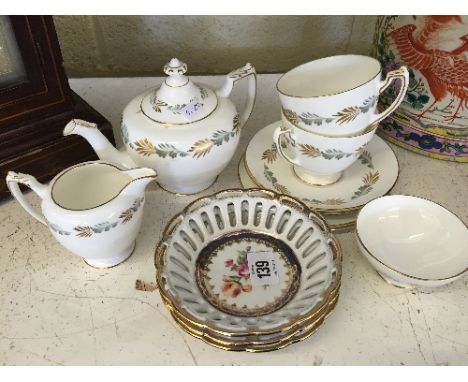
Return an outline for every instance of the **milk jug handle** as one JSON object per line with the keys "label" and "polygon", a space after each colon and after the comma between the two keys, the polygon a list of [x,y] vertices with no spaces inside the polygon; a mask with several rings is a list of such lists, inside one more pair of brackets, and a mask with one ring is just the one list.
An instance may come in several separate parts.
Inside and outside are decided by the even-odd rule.
{"label": "milk jug handle", "polygon": [[6,182],[9,189],[11,193],[24,209],[31,215],[40,222],[45,225],[47,225],[46,221],[42,214],[32,207],[30,203],[26,199],[20,189],[18,184],[22,184],[27,186],[33,190],[41,199],[45,196],[47,191],[47,187],[38,182],[36,178],[30,175],[26,174],[9,171],[6,178]]}

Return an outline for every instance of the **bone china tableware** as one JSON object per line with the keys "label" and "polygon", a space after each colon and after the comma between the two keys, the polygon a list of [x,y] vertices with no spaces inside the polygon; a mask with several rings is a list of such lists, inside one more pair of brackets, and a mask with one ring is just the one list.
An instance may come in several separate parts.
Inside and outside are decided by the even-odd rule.
{"label": "bone china tableware", "polygon": [[[326,185],[334,183],[340,179],[345,169],[349,167],[363,154],[374,135],[378,125],[372,125],[358,134],[350,136],[326,136],[303,130],[294,126],[287,120],[283,113],[281,125],[276,128],[274,132],[274,142],[280,155],[293,165],[293,169],[297,176],[307,183],[315,185]],[[287,134],[289,141],[293,143],[289,149],[294,155],[289,155],[282,149],[281,138]]]}
{"label": "bone china tableware", "polygon": [[[119,166],[101,161],[83,163],[67,168],[54,177],[48,186],[41,184],[33,176],[10,171],[5,179],[12,194],[26,211],[40,222],[48,226],[52,234],[63,246],[76,255],[82,257],[89,265],[97,267],[110,267],[119,264],[131,255],[135,246],[135,240],[141,224],[145,189],[148,183],[156,178],[155,170],[147,168],[138,168],[126,170]],[[41,198],[41,213],[35,210],[22,194],[18,184],[27,185]]]}
{"label": "bone china tableware", "polygon": [[[335,233],[350,232],[348,231],[354,230],[358,211],[351,211],[346,213],[340,214],[329,214],[321,212],[322,217],[325,219],[332,232]],[[239,162],[238,169],[239,181],[242,187],[246,189],[249,188],[254,188],[258,187],[255,183],[249,176],[247,171],[245,167],[245,156],[243,156]]]}
{"label": "bone china tableware", "polygon": [[397,286],[410,286],[433,287],[440,286],[452,282],[466,274],[468,270],[468,228],[457,216],[443,207],[431,201],[417,197],[400,195],[393,195],[379,198],[367,204],[358,214],[356,233],[358,244],[362,253],[384,279]]}
{"label": "bone china tableware", "polygon": [[[358,210],[368,202],[389,192],[397,180],[399,171],[397,158],[390,147],[382,139],[375,135],[361,155],[351,166],[344,171],[342,177],[335,183],[325,186],[312,185],[303,181],[294,171],[293,166],[278,154],[277,146],[273,141],[273,132],[281,122],[277,121],[262,129],[251,139],[246,150],[245,159],[245,165],[249,176],[259,188],[270,189],[283,194],[289,195],[300,200],[310,207],[327,215],[347,213]],[[285,151],[290,152],[289,144],[285,143]]]}
{"label": "bone china tableware", "polygon": [[[253,108],[256,92],[256,73],[254,68],[249,64],[228,74],[221,88],[214,91],[207,87],[197,85],[184,75],[187,70],[187,64],[173,58],[164,68],[167,78],[159,88],[152,88],[131,100],[122,113],[121,131],[126,152],[116,150],[92,124],[76,121],[69,124],[64,131],[64,135],[77,134],[87,139],[101,159],[119,163],[128,167],[143,166],[153,168],[157,171],[159,185],[172,193],[193,194],[208,188],[227,165],[234,154],[238,144],[241,130],[247,121]],[[245,110],[239,114],[229,96],[236,81],[248,77],[248,90]]]}
{"label": "bone china tableware", "polygon": [[296,329],[292,329],[284,333],[260,335],[251,335],[243,337],[223,336],[223,335],[210,332],[208,327],[201,327],[194,325],[188,320],[169,307],[171,314],[177,323],[186,331],[193,336],[198,338],[213,346],[226,350],[237,351],[260,352],[277,350],[303,340],[314,334],[334,310],[338,300],[338,292],[334,292],[330,297],[328,302],[317,314],[302,322]]}
{"label": "bone china tableware", "polygon": [[[391,114],[402,102],[408,86],[408,71],[404,66],[387,74],[385,80],[381,81],[381,66],[378,60],[371,57],[356,55],[339,55],[320,59],[303,64],[285,73],[277,82],[277,88],[284,113],[290,122],[304,129],[328,135],[339,135],[356,133],[370,125],[376,124]],[[394,101],[386,110],[379,114],[375,113],[379,94],[387,88],[396,79],[401,79],[401,85]]]}
{"label": "bone china tableware", "polygon": [[175,319],[184,329],[216,346],[225,343],[232,350],[253,350],[257,346],[267,351],[288,341],[307,326],[312,326],[316,320],[324,318],[337,296],[341,274],[341,251],[336,240],[321,217],[296,200],[270,191],[253,189],[249,190],[227,190],[195,201],[169,223],[156,250],[155,259],[158,286],[162,297]]}

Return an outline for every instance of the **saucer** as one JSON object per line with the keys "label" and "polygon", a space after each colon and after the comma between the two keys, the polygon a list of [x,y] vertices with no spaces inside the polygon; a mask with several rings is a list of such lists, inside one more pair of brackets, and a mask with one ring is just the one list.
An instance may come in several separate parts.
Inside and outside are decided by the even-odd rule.
{"label": "saucer", "polygon": [[239,339],[235,337],[222,335],[211,333],[208,327],[199,327],[193,324],[175,310],[169,308],[173,319],[189,334],[211,345],[225,350],[236,351],[259,352],[271,351],[280,349],[292,344],[303,340],[315,333],[324,322],[327,317],[332,314],[337,303],[339,295],[337,290],[333,297],[330,298],[328,304],[323,307],[323,311],[316,316],[312,317],[301,323],[299,327],[289,332],[269,335],[256,335],[243,337]]}
{"label": "saucer", "polygon": [[[352,211],[339,214],[332,214],[322,213],[323,218],[325,219],[330,228],[333,233],[340,233],[349,232],[354,230],[357,216],[357,211]],[[239,162],[238,169],[239,180],[242,187],[246,189],[250,188],[254,188],[258,187],[255,183],[249,176],[247,171],[245,167],[245,156],[243,156]]]}
{"label": "saucer", "polygon": [[245,155],[245,167],[248,174],[257,187],[273,190],[282,194],[289,195],[299,199],[310,207],[327,214],[340,214],[344,212],[357,211],[368,202],[389,192],[396,182],[399,171],[397,158],[387,143],[379,137],[375,136],[361,155],[348,169],[344,170],[342,177],[336,183],[325,186],[319,186],[306,183],[295,174],[293,166],[280,156],[273,141],[273,133],[275,129],[282,121],[277,121],[260,130],[249,142]]}

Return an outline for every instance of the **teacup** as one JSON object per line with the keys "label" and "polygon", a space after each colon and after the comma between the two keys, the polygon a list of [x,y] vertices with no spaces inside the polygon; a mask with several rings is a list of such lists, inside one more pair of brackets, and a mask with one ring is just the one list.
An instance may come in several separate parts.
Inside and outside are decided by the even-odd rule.
{"label": "teacup", "polygon": [[[289,122],[283,112],[282,117],[282,124],[274,131],[274,141],[281,156],[289,162],[294,165],[294,171],[298,177],[309,184],[320,185],[325,185],[334,183],[339,180],[344,170],[353,164],[364,152],[375,133],[378,125],[372,125],[365,129],[361,133],[345,136],[328,136],[315,133],[308,131],[296,126]],[[284,136],[288,138],[289,143],[280,139]]]}
{"label": "teacup", "polygon": [[[407,69],[403,66],[396,70],[388,72],[385,80],[381,81],[381,66],[378,60],[371,57],[359,55],[339,55],[320,59],[303,64],[285,73],[277,82],[277,87],[284,114],[291,123],[304,129],[328,135],[337,135],[352,134],[360,131],[368,126],[376,124],[391,114],[402,102],[408,86],[409,76]],[[396,98],[390,106],[383,112],[377,114],[376,109],[379,96],[395,79],[401,79],[401,85]]]}

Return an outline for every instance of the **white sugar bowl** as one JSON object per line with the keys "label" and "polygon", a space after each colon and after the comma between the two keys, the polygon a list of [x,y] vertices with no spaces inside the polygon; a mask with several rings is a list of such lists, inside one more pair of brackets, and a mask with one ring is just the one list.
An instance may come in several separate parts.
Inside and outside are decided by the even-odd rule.
{"label": "white sugar bowl", "polygon": [[362,208],[357,218],[356,233],[358,245],[362,253],[384,279],[395,286],[404,287],[435,287],[447,284],[456,280],[468,273],[468,228],[457,216],[440,205],[428,200],[412,196],[392,195],[378,198],[372,201]]}

